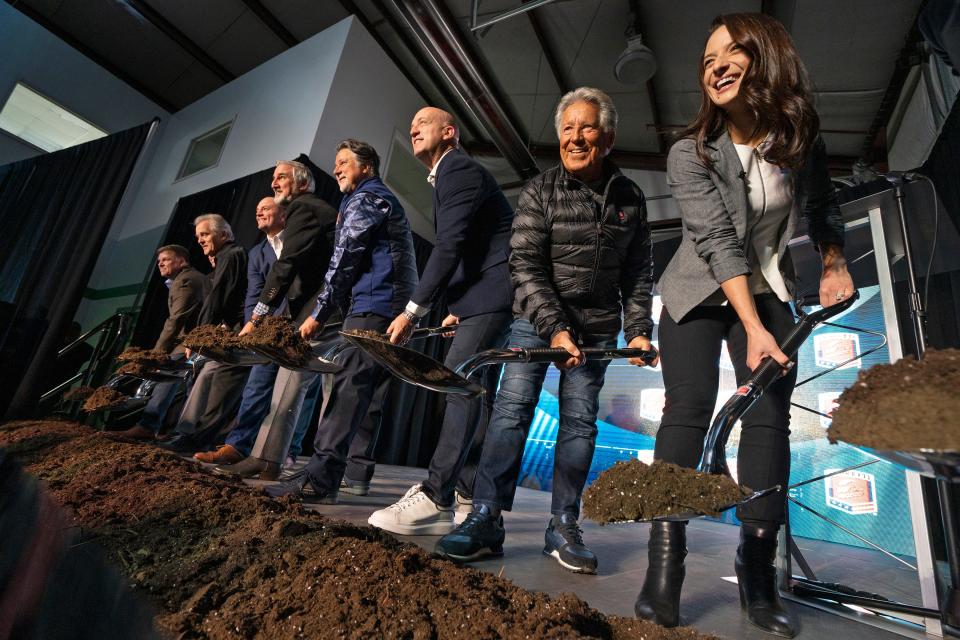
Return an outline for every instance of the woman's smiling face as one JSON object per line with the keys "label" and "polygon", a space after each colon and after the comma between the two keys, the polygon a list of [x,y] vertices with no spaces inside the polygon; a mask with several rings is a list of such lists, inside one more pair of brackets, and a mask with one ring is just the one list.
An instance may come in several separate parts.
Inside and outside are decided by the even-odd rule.
{"label": "woman's smiling face", "polygon": [[704,89],[711,101],[719,108],[729,111],[732,106],[739,105],[741,97],[740,90],[743,79],[752,61],[750,54],[732,39],[726,26],[720,26],[711,35],[706,44],[702,60],[702,81]]}

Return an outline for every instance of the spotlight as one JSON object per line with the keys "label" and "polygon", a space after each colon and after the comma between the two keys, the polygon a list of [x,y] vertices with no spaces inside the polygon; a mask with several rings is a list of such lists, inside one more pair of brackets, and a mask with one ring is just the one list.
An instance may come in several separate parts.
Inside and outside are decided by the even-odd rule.
{"label": "spotlight", "polygon": [[656,59],[652,50],[643,44],[641,35],[639,33],[628,37],[626,49],[620,55],[615,64],[614,75],[621,83],[638,85],[646,83],[656,73],[657,67]]}

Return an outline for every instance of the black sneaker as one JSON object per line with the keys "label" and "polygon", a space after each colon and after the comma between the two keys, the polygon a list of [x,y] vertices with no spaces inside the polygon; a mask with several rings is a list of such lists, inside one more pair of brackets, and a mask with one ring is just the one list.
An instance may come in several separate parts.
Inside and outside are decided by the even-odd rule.
{"label": "black sneaker", "polygon": [[552,518],[545,532],[545,545],[543,553],[556,559],[562,567],[574,572],[591,574],[596,573],[597,565],[597,559],[594,553],[584,545],[582,538],[582,532],[575,517],[570,514],[563,514]]}
{"label": "black sneaker", "polygon": [[338,490],[325,490],[318,488],[307,473],[303,474],[288,481],[265,487],[264,491],[268,496],[278,498],[289,496],[298,497],[307,502],[323,504],[338,504]]}
{"label": "black sneaker", "polygon": [[371,482],[364,480],[354,480],[344,477],[341,481],[339,491],[349,494],[359,496],[365,496],[369,494]]}
{"label": "black sneaker", "polygon": [[484,511],[475,510],[466,517],[465,521],[448,534],[440,538],[435,546],[435,552],[440,555],[456,561],[468,562],[490,555],[498,556],[503,554],[503,545],[505,534],[502,517],[495,517]]}

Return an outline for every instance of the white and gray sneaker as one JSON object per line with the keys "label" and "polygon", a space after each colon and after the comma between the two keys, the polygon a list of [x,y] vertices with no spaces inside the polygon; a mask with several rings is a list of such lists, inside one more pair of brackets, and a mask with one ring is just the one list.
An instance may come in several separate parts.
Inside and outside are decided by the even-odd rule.
{"label": "white and gray sneaker", "polygon": [[375,512],[368,519],[369,524],[387,531],[401,535],[445,535],[454,529],[454,509],[452,505],[444,507],[436,504],[421,489],[421,484],[412,487],[398,502]]}
{"label": "white and gray sneaker", "polygon": [[473,510],[472,497],[461,495],[459,491],[455,491],[455,508],[454,523],[458,526],[464,522],[467,517]]}

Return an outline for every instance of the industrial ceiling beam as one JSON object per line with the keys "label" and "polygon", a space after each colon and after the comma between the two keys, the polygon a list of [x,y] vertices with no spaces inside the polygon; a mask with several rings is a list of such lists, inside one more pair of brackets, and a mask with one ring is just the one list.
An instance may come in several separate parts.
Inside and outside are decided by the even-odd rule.
{"label": "industrial ceiling beam", "polygon": [[[499,22],[506,20],[554,1],[555,0],[525,0],[523,4],[519,7],[496,14],[491,18],[481,23],[476,23],[476,12],[474,12],[473,20],[471,26],[471,31],[476,31],[481,30]],[[475,2],[474,7],[479,3]]]}
{"label": "industrial ceiling beam", "polygon": [[294,47],[300,42],[280,21],[271,11],[258,0],[242,0],[248,9],[256,15],[264,25],[266,25],[275,35],[289,47]]}
{"label": "industrial ceiling beam", "polygon": [[559,65],[559,58],[546,33],[545,27],[537,10],[531,10],[526,14],[548,65],[561,94],[565,94],[574,88],[573,84],[567,72]]}
{"label": "industrial ceiling beam", "polygon": [[231,82],[236,76],[224,67],[144,0],[125,0],[127,5],[193,57],[205,67],[225,82]]}
{"label": "industrial ceiling beam", "polygon": [[452,17],[446,9],[433,0],[391,0],[402,18],[412,30],[421,46],[439,68],[452,90],[457,94],[464,105],[484,127],[493,143],[515,171],[524,179],[538,175],[540,170],[533,156],[527,148],[523,137],[503,106],[505,102],[473,53],[467,50],[462,42]]}
{"label": "industrial ceiling beam", "polygon": [[179,110],[179,106],[175,105],[161,95],[140,82],[109,60],[79,40],[32,7],[24,2],[15,0],[5,0],[13,7],[89,59],[168,112],[173,113]]}

